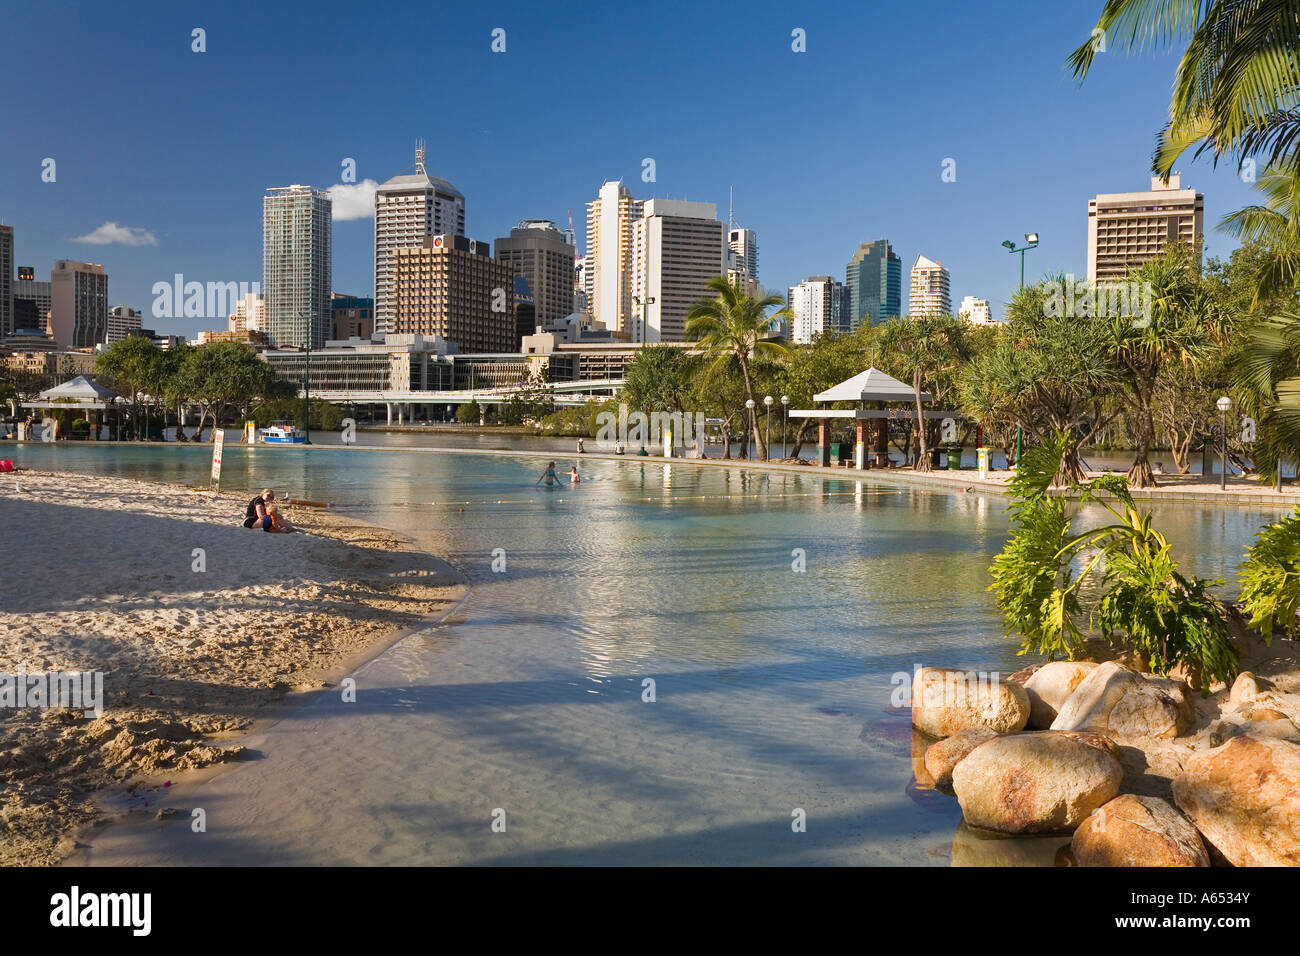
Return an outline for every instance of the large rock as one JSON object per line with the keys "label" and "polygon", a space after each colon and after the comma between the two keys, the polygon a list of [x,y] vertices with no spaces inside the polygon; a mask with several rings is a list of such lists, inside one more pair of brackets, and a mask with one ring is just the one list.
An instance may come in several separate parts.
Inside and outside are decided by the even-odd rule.
{"label": "large rock", "polygon": [[1273,683],[1248,671],[1242,671],[1236,679],[1230,691],[1229,702],[1232,708],[1240,708],[1259,700],[1273,689]]}
{"label": "large rock", "polygon": [[967,822],[976,827],[1010,833],[1036,833],[1070,831],[1080,824],[1090,813],[1117,795],[1123,772],[1120,761],[1102,747],[1073,735],[1047,732],[1000,736],[973,749],[953,770],[953,786]]}
{"label": "large rock", "polygon": [[968,729],[936,743],[927,749],[924,756],[924,768],[937,786],[950,786],[952,781],[952,772],[956,765],[978,746],[999,735],[995,732],[983,726]]}
{"label": "large rock", "polygon": [[1037,669],[1024,683],[1030,704],[1031,712],[1026,726],[1032,729],[1049,729],[1060,709],[1078,686],[1098,666],[1095,662],[1073,661],[1052,661]]}
{"label": "large rock", "polygon": [[1211,860],[1195,827],[1169,803],[1157,797],[1123,794],[1106,803],[1087,818],[1073,834],[1072,851],[1079,866],[1130,867],[1208,867]]}
{"label": "large rock", "polygon": [[1179,736],[1192,725],[1195,715],[1189,688],[1183,682],[1139,674],[1113,661],[1100,664],[1076,687],[1051,724],[1051,729],[1089,731],[1105,734],[1120,740],[1134,738],[1170,738]]}
{"label": "large rock", "polygon": [[1196,755],[1187,762],[1184,773],[1173,781],[1173,796],[1178,807],[1188,816],[1204,837],[1234,866],[1300,866],[1300,744],[1246,734],[1234,737],[1220,747]]}
{"label": "large rock", "polygon": [[1285,713],[1258,703],[1247,703],[1216,720],[1210,725],[1209,734],[1212,746],[1218,746],[1232,737],[1243,734],[1287,740],[1300,744],[1300,729]]}
{"label": "large rock", "polygon": [[912,722],[914,727],[936,737],[945,738],[974,727],[983,727],[998,733],[1016,732],[1024,728],[1030,712],[1028,697],[1024,687],[1001,679],[997,672],[987,673],[935,667],[922,667],[915,672],[912,689]]}

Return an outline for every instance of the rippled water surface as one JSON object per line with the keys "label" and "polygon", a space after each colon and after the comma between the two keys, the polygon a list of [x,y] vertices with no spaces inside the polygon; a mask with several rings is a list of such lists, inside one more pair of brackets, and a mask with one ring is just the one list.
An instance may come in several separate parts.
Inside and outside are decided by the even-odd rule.
{"label": "rippled water surface", "polygon": [[[209,832],[195,835],[184,822],[114,825],[92,841],[91,862],[226,863],[767,863],[942,864],[983,858],[961,834],[956,800],[912,785],[908,710],[891,706],[891,694],[919,663],[1008,672],[1024,663],[1001,633],[987,585],[987,566],[1006,536],[1003,499],[975,494],[647,461],[584,461],[581,486],[548,489],[536,485],[544,460],[450,452],[230,447],[225,454],[224,488],[271,487],[298,497],[335,502],[348,512],[403,533],[465,572],[473,588],[467,603],[450,621],[407,638],[357,672],[358,702],[323,695],[250,742],[262,757],[206,782],[176,788],[168,803],[206,809]],[[16,449],[21,465],[205,484],[208,448],[61,446]],[[1157,518],[1191,571],[1227,577],[1266,511],[1165,507]],[[806,833],[792,832],[792,813],[806,812]],[[493,550],[504,549],[506,570],[492,572]]]}

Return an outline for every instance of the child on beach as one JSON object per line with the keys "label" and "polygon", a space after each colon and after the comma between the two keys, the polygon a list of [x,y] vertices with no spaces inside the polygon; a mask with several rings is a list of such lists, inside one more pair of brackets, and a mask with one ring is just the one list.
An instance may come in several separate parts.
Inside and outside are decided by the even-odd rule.
{"label": "child on beach", "polygon": [[270,504],[267,509],[271,524],[268,530],[274,533],[289,533],[296,530],[290,521],[281,514],[277,505]]}
{"label": "child on beach", "polygon": [[572,484],[580,483],[581,479],[576,462],[566,476],[570,478]]}

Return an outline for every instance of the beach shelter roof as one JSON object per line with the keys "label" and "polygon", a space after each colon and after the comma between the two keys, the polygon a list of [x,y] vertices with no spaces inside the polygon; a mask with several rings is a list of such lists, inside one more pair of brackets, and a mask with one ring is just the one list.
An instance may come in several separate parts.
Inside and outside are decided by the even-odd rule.
{"label": "beach shelter roof", "polygon": [[[873,367],[813,396],[814,401],[824,403],[843,401],[853,401],[913,402],[915,398],[912,387]],[[921,392],[922,402],[930,402],[931,396],[927,393]]]}
{"label": "beach shelter roof", "polygon": [[47,401],[61,399],[71,399],[81,401],[111,401],[119,397],[116,392],[84,376],[79,376],[52,388],[41,392],[39,398]]}

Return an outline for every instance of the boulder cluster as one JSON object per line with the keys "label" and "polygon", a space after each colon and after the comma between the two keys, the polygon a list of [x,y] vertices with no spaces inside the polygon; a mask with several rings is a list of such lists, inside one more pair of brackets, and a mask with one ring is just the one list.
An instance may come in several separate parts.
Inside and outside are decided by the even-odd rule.
{"label": "boulder cluster", "polygon": [[[1194,691],[1183,681],[1139,672],[1119,662],[1055,661],[1007,677],[935,667],[918,668],[912,686],[912,725],[928,742],[916,764],[918,784],[952,791],[961,807],[966,835],[1034,837],[1069,834],[1068,860],[1082,866],[1300,865],[1300,731],[1272,696],[1269,682],[1243,671],[1232,687],[1221,715],[1193,739],[1186,737],[1198,720]],[[1169,767],[1163,796],[1152,793],[1157,767]]]}

